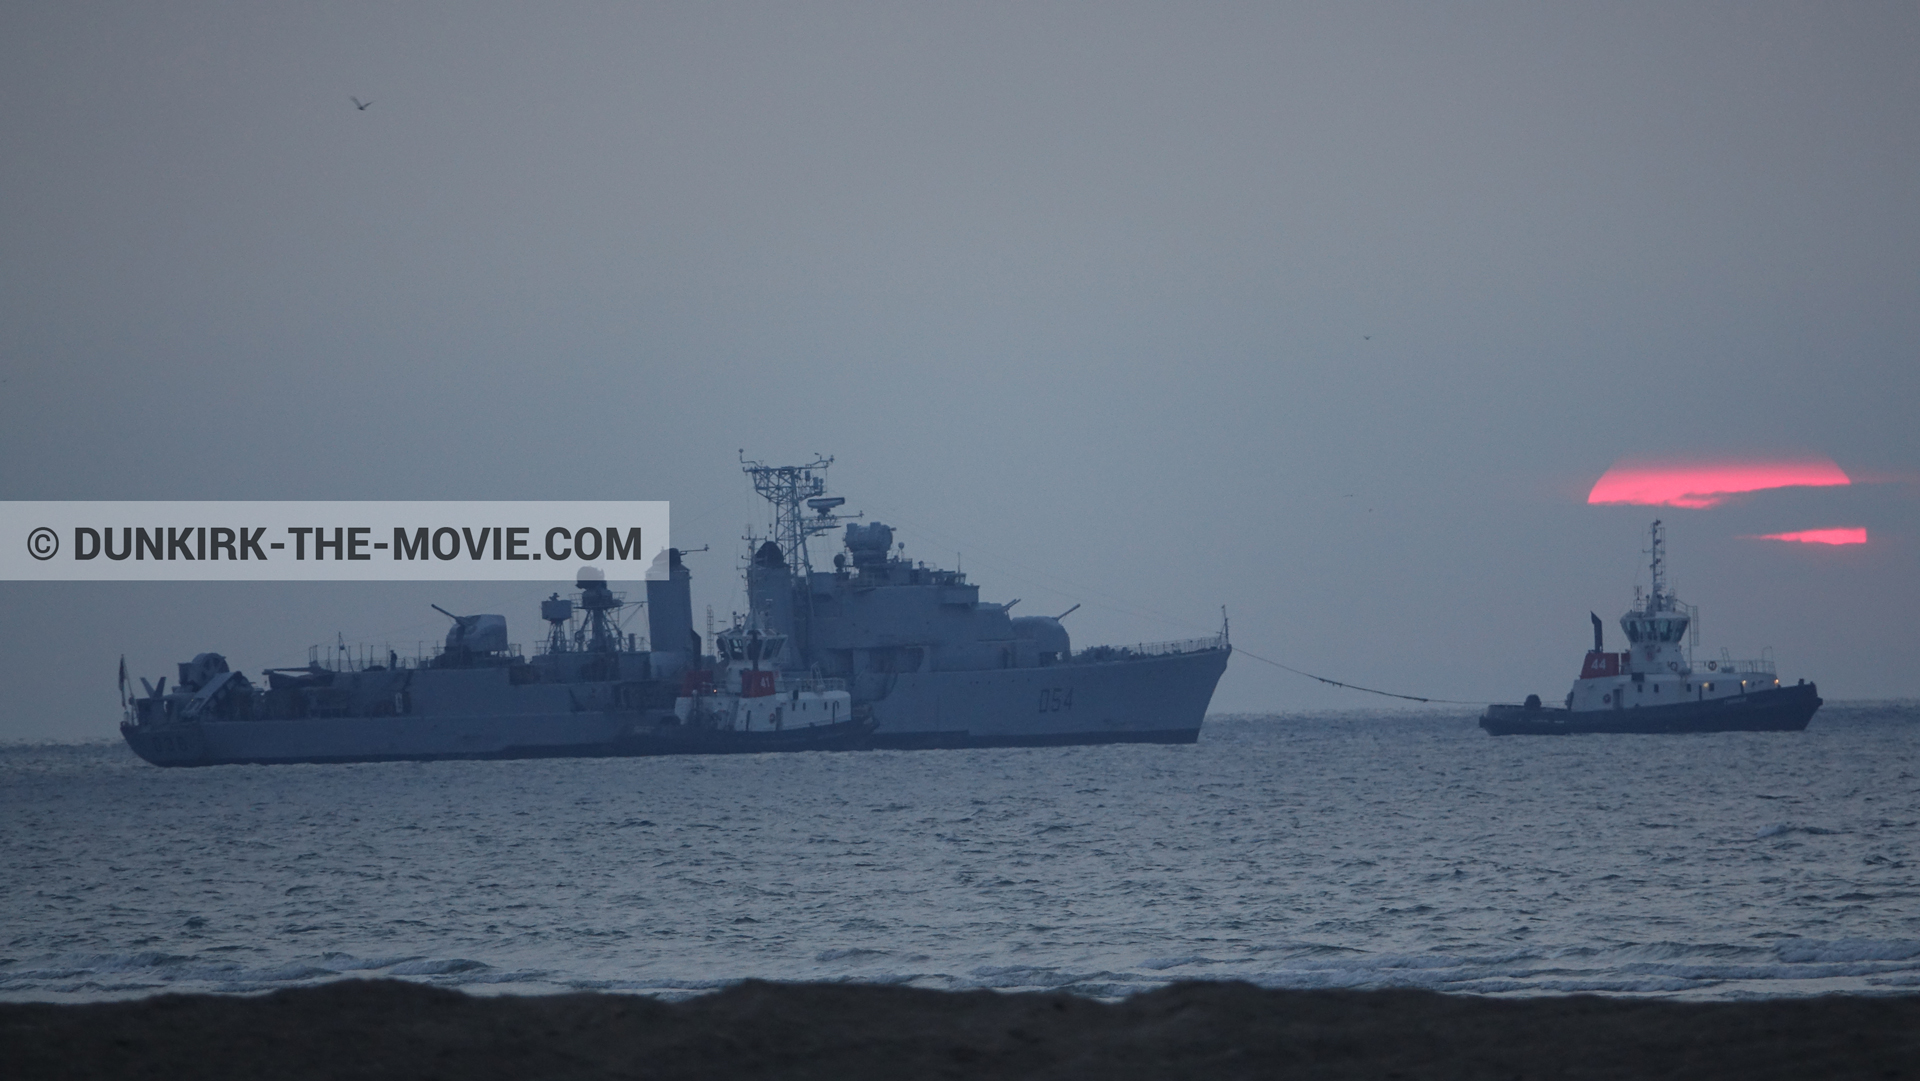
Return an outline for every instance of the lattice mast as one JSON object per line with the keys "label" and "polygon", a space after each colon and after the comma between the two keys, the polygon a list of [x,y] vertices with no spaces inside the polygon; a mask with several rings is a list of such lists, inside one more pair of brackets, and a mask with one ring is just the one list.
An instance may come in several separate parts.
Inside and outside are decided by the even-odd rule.
{"label": "lattice mast", "polygon": [[835,459],[819,456],[809,464],[793,466],[772,466],[745,458],[743,449],[740,458],[744,471],[751,477],[755,490],[772,505],[774,513],[771,538],[781,546],[789,571],[802,581],[811,571],[807,539],[831,530],[840,522],[862,516],[834,514],[834,509],[844,503],[844,498],[825,496],[825,472]]}

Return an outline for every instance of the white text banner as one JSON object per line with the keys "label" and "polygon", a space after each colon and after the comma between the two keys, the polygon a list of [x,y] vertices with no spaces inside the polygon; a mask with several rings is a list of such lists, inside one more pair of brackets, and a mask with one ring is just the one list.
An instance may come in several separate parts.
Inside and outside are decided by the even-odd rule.
{"label": "white text banner", "polygon": [[569,577],[578,566],[593,565],[617,580],[665,576],[670,506],[664,501],[0,501],[0,580],[31,581],[136,580],[260,580],[293,581],[404,580],[538,580]]}

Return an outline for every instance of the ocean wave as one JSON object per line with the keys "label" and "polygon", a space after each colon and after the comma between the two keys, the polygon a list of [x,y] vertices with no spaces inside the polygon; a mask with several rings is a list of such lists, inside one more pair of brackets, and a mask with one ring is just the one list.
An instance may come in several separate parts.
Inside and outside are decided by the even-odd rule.
{"label": "ocean wave", "polygon": [[1188,955],[1180,957],[1152,958],[1139,962],[1139,967],[1151,971],[1163,971],[1174,968],[1185,967],[1204,967],[1228,963],[1232,963],[1201,955]]}
{"label": "ocean wave", "polygon": [[1920,959],[1920,941],[1905,939],[1843,939],[1830,941],[1801,940],[1779,946],[1776,950],[1781,960],[1790,963],[1896,962]]}
{"label": "ocean wave", "polygon": [[483,962],[469,959],[458,958],[454,959],[412,961],[392,966],[387,969],[387,974],[395,976],[434,976],[464,973],[492,967]]}
{"label": "ocean wave", "polygon": [[819,962],[852,961],[866,961],[885,957],[891,955],[892,951],[887,950],[853,947],[855,948],[839,948],[824,950],[816,954],[814,959]]}
{"label": "ocean wave", "polygon": [[412,954],[367,958],[358,958],[345,954],[326,954],[322,957],[330,964],[343,971],[365,971],[390,968],[403,963],[423,959],[420,954]]}
{"label": "ocean wave", "polygon": [[1818,836],[1832,835],[1840,831],[1813,826],[1805,826],[1788,823],[1777,823],[1763,828],[1755,834],[1755,839],[1764,839],[1796,833]]}

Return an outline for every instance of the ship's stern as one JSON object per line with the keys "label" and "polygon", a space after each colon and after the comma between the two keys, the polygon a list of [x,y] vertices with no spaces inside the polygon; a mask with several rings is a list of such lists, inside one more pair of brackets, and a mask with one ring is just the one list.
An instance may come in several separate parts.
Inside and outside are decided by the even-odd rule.
{"label": "ship's stern", "polygon": [[200,725],[196,723],[157,725],[122,723],[121,732],[129,747],[142,759],[157,766],[190,766],[206,764],[207,758],[206,740]]}

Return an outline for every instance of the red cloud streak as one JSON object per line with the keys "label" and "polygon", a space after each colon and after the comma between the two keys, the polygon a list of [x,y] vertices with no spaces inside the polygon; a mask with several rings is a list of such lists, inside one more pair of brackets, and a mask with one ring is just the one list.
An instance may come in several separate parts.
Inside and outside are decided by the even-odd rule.
{"label": "red cloud streak", "polygon": [[1864,527],[1850,527],[1807,530],[1765,535],[1754,538],[1789,542],[1832,545],[1866,544],[1868,540],[1867,531]]}
{"label": "red cloud streak", "polygon": [[1588,504],[1622,504],[1700,508],[1713,507],[1732,495],[1774,488],[1805,486],[1843,486],[1851,484],[1850,478],[1830,458],[1795,461],[1727,462],[1714,463],[1619,461],[1606,471],[1589,493]]}

